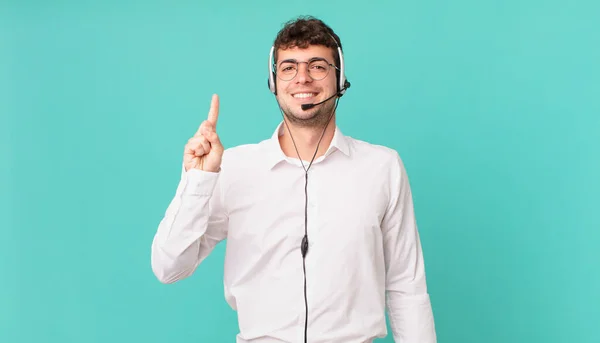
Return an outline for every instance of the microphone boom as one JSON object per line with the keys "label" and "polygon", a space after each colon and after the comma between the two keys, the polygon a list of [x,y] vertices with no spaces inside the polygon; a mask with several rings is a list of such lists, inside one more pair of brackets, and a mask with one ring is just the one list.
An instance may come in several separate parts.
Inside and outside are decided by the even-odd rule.
{"label": "microphone boom", "polygon": [[[326,99],[320,102],[312,104],[302,104],[301,106],[302,110],[306,110],[310,109],[327,101],[337,96],[342,94],[342,91],[338,91],[340,92],[337,92],[333,95]],[[350,83],[348,82],[346,82],[346,84],[344,88],[341,90],[344,90],[350,87]]]}

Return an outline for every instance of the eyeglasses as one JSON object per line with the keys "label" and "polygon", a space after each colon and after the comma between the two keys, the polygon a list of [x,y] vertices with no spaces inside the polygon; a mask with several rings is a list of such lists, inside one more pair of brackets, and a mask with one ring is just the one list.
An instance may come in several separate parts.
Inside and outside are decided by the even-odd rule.
{"label": "eyeglasses", "polygon": [[314,58],[306,62],[301,62],[293,60],[285,60],[281,62],[276,71],[277,77],[284,81],[289,81],[293,79],[297,74],[299,68],[299,64],[303,63],[307,63],[307,69],[308,73],[313,80],[321,80],[325,78],[328,74],[331,68],[332,67],[336,69],[338,68],[323,58]]}

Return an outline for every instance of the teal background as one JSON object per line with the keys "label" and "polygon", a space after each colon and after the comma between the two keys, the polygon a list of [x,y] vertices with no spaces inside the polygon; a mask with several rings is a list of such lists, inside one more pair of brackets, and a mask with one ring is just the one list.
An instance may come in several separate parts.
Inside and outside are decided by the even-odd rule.
{"label": "teal background", "polygon": [[[281,116],[266,86],[268,50],[282,23],[300,14],[313,14],[327,21],[342,38],[351,88],[340,102],[338,123],[347,135],[398,149],[409,171],[426,263],[439,343],[600,343],[600,233],[600,3],[598,1],[434,1],[365,1],[326,1],[282,2],[186,1],[53,1],[4,1],[0,6],[0,202],[0,343],[58,342],[234,342],[237,331],[236,316],[223,299],[222,276],[224,244],[220,245],[192,277],[174,285],[159,284],[150,270],[150,246],[155,230],[178,184],[182,147],[207,114],[212,92],[222,96],[218,131],[226,147],[259,141],[271,135]],[[390,335],[379,342],[394,342]]]}

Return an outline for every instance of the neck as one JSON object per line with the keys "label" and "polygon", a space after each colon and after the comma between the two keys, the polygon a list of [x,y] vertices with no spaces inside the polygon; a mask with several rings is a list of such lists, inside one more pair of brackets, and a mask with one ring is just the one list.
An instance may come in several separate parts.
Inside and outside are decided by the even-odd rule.
{"label": "neck", "polygon": [[[334,135],[336,126],[334,117],[329,122],[323,134],[323,127],[298,127],[287,121],[283,125],[284,134],[279,137],[280,146],[285,155],[292,158],[298,158],[298,153],[303,161],[310,162],[314,155],[316,159],[325,154],[331,143]],[[315,156],[315,151],[318,146],[318,150]],[[290,130],[293,138],[290,135]],[[323,135],[322,140],[320,135]]]}

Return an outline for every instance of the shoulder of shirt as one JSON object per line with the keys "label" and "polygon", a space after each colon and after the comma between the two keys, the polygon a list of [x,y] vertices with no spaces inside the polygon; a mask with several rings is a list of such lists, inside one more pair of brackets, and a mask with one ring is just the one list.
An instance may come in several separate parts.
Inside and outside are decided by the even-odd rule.
{"label": "shoulder of shirt", "polygon": [[345,136],[349,145],[350,145],[352,150],[359,156],[365,156],[365,158],[369,158],[386,163],[399,164],[402,169],[403,167],[403,163],[401,157],[399,153],[396,149],[384,145],[372,143],[367,141],[355,138],[349,136]]}

